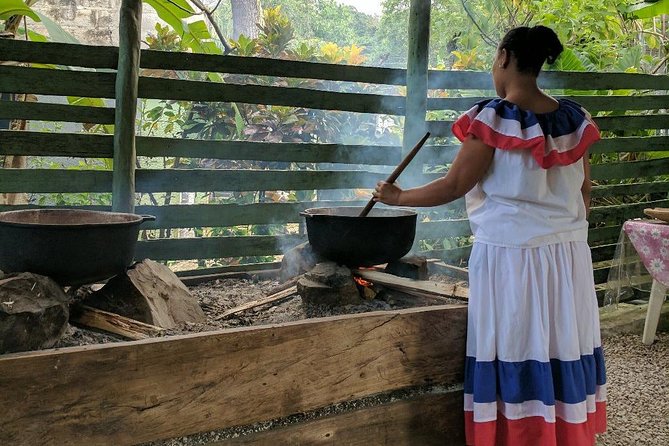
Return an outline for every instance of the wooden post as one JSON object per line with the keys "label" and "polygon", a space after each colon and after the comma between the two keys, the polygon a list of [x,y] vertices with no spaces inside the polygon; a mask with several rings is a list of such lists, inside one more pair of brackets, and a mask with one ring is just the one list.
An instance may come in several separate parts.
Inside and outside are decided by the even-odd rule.
{"label": "wooden post", "polygon": [[[426,133],[426,124],[425,120],[427,108],[428,74],[429,41],[431,6],[431,0],[411,0],[408,33],[407,85],[406,100],[406,113],[403,137],[403,155],[408,154],[412,146]],[[415,163],[403,177],[402,186],[414,186],[412,179],[422,172],[422,167],[420,163]]]}
{"label": "wooden post", "polygon": [[138,90],[142,5],[142,0],[123,0],[120,9],[119,44],[118,70],[116,80],[116,99],[114,142],[114,162],[112,196],[112,210],[119,212],[134,212],[135,202],[135,167],[136,159],[135,136],[135,126]]}

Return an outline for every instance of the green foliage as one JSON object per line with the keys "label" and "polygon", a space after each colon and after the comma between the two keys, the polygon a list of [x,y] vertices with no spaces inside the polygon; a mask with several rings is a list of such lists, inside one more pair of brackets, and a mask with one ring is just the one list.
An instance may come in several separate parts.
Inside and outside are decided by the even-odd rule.
{"label": "green foliage", "polygon": [[23,0],[3,0],[0,3],[0,20],[7,20],[13,16],[26,16],[39,23],[40,18],[33,9],[28,6]]}
{"label": "green foliage", "polygon": [[201,20],[190,22],[185,21],[197,14],[190,4],[187,0],[142,0],[147,4],[153,8],[161,19],[167,23],[176,33],[181,39],[182,48],[187,48],[197,53],[222,54],[222,51],[215,42],[210,33],[205,22]]}
{"label": "green foliage", "polygon": [[664,14],[669,14],[669,0],[647,0],[635,4],[629,7],[626,11],[631,18],[643,19],[655,17]]}

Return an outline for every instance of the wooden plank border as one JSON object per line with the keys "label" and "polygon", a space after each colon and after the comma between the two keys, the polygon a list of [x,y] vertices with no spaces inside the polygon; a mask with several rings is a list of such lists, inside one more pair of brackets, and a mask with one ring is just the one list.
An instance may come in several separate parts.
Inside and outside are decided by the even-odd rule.
{"label": "wooden plank border", "polygon": [[427,308],[341,316],[269,326],[245,328],[157,339],[15,354],[0,356],[0,403],[5,408],[0,438],[1,443],[14,445],[107,444],[127,445],[269,420],[383,392],[426,384],[446,385],[463,382],[467,306],[439,306]]}
{"label": "wooden plank border", "polygon": [[357,446],[380,445],[409,446],[465,446],[464,432],[463,391],[458,390],[445,393],[420,395],[406,400],[400,400],[377,406],[368,407],[295,424],[212,443],[211,446],[249,446],[278,445],[310,445],[323,444]]}

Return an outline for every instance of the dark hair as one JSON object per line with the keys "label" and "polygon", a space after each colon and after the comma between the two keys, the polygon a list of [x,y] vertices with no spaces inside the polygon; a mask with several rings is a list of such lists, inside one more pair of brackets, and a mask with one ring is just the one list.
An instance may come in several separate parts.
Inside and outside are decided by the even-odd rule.
{"label": "dark hair", "polygon": [[544,63],[553,64],[563,50],[563,47],[554,31],[547,27],[539,25],[531,28],[525,26],[512,29],[504,36],[499,46],[499,50],[505,49],[516,57],[518,71],[522,73],[530,73],[537,77]]}

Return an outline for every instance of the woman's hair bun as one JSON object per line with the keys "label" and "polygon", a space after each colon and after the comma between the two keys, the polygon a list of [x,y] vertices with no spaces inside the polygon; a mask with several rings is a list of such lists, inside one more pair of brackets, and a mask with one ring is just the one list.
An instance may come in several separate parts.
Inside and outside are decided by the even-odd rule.
{"label": "woman's hair bun", "polygon": [[531,27],[528,31],[527,37],[530,44],[535,47],[538,52],[545,56],[545,59],[548,64],[553,64],[564,49],[556,33],[551,29],[542,25]]}

